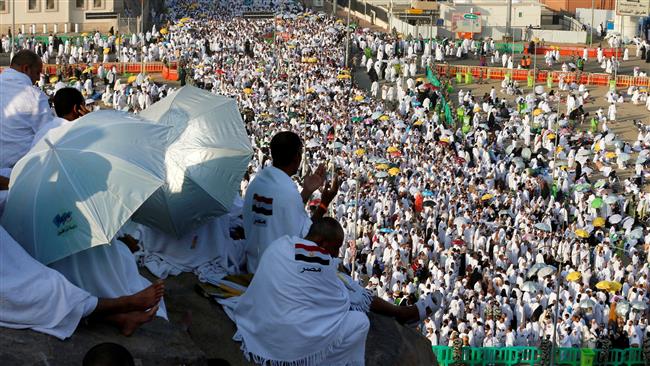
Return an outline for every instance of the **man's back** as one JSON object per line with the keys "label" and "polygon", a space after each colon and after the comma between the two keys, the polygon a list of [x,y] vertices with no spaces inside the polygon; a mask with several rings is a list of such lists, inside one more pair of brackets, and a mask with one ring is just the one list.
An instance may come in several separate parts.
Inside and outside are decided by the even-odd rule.
{"label": "man's back", "polygon": [[248,351],[271,360],[296,360],[316,350],[327,350],[329,345],[335,344],[341,335],[341,328],[350,308],[349,294],[336,274],[336,263],[326,251],[310,241],[293,236],[283,236],[269,245],[259,264],[258,270],[246,292],[240,299],[234,313],[234,317],[238,330],[236,337],[245,342]]}
{"label": "man's back", "polygon": [[28,76],[11,68],[7,68],[0,75],[0,147],[0,168],[12,168],[18,160],[24,156],[29,150],[35,134],[43,125],[54,118],[48,103],[47,97],[39,90],[33,86]]}
{"label": "man's back", "polygon": [[243,214],[246,239],[246,255],[248,271],[253,274],[256,270],[258,263],[267,245],[283,235],[289,235],[304,236],[311,225],[311,221],[307,215],[300,195],[295,184],[287,174],[281,170],[272,166],[264,169],[256,176],[247,189],[244,200]]}

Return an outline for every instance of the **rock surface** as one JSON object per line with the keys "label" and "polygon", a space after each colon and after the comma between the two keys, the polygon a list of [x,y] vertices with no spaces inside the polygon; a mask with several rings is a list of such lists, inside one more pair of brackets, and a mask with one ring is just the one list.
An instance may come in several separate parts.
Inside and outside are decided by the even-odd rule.
{"label": "rock surface", "polygon": [[[200,296],[194,289],[197,279],[192,273],[165,279],[166,292],[165,299],[170,322],[158,318],[142,327],[132,337],[124,337],[112,326],[103,324],[81,325],[71,339],[61,341],[43,334],[27,330],[16,330],[0,328],[0,362],[3,366],[24,365],[80,365],[86,351],[98,343],[107,342],[119,343],[131,351],[137,363],[144,366],[153,365],[206,365],[209,359],[224,359],[234,366],[248,366],[253,364],[245,360],[236,342],[231,340],[236,328],[219,306]],[[414,330],[402,326],[390,318],[370,313],[371,325],[366,348],[366,365],[378,366],[401,365],[432,365],[435,361],[428,341]]]}

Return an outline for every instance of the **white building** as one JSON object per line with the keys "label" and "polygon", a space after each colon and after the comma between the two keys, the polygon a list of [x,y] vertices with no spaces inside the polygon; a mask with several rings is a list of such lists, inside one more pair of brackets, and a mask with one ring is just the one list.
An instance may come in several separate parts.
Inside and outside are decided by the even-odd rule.
{"label": "white building", "polygon": [[[503,38],[507,33],[507,22],[508,8],[506,0],[456,0],[451,3],[440,2],[440,18],[444,19],[445,27],[451,30],[452,18],[453,14],[460,13],[460,14],[469,13],[480,14],[482,29],[481,37],[491,37],[498,40]],[[541,23],[543,5],[536,0],[513,0],[511,15],[511,22],[515,39],[521,39],[527,26],[539,27]]]}
{"label": "white building", "polygon": [[[140,2],[135,2],[127,0],[0,0],[0,33],[6,35],[13,22],[19,31],[28,34],[34,33],[39,34],[56,32],[61,33],[78,31],[82,32],[98,30],[104,32],[108,31],[112,27],[117,31],[122,17],[123,29],[127,23],[123,18],[129,13],[139,14],[140,9],[129,9]],[[133,20],[132,30],[137,22]],[[146,0],[145,7],[149,1]],[[15,19],[13,13],[15,8]]]}

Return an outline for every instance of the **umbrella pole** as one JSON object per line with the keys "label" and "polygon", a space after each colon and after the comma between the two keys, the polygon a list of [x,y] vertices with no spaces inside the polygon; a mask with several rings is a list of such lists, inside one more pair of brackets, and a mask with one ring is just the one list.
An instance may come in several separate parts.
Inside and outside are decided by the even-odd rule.
{"label": "umbrella pole", "polygon": [[553,338],[551,350],[550,366],[554,366],[555,360],[555,353],[557,341],[557,327],[559,312],[559,299],[561,276],[560,278],[561,272],[561,268],[560,263],[558,263],[557,276],[556,293],[556,297],[554,309],[553,330]]}

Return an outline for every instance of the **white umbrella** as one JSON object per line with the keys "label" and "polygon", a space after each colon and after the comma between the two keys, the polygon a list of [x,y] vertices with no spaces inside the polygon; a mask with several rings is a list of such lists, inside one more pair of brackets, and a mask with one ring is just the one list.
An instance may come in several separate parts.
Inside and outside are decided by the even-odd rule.
{"label": "white umbrella", "polygon": [[527,281],[522,284],[521,290],[525,292],[537,292],[539,289],[538,284],[532,281]]}
{"label": "white umbrella", "polygon": [[545,265],[544,267],[540,268],[537,272],[538,277],[545,277],[550,275],[556,272],[557,269],[553,266],[549,265]]}
{"label": "white umbrella", "polygon": [[543,223],[539,222],[541,223],[537,223],[533,226],[536,228],[543,231],[550,232],[551,230],[551,229],[550,225],[546,224],[547,223]]}
{"label": "white umbrella", "polygon": [[620,214],[617,214],[610,216],[608,221],[612,224],[618,224],[621,220],[622,218]]}
{"label": "white umbrella", "polygon": [[166,184],[147,200],[134,216],[135,221],[157,228],[174,236],[179,237],[210,219],[229,212],[240,187],[240,183],[245,173],[253,151],[235,100],[210,93],[194,87],[186,86],[156,103],[142,112],[141,116],[162,125],[172,126],[171,143],[165,155],[166,171]]}
{"label": "white umbrella", "polygon": [[541,263],[536,263],[529,269],[526,275],[529,278],[537,274],[538,271],[542,268],[546,266],[545,264]]}
{"label": "white umbrella", "polygon": [[617,202],[618,198],[616,196],[612,195],[608,195],[602,200],[606,203],[609,204],[613,204]]}
{"label": "white umbrella", "polygon": [[526,147],[527,148],[522,149],[521,155],[523,159],[528,160],[532,159],[531,158],[531,154],[532,154],[530,149]]}
{"label": "white umbrella", "polygon": [[627,230],[630,230],[634,224],[634,220],[633,218],[628,216],[623,221],[622,227]]}
{"label": "white umbrella", "polygon": [[581,301],[579,305],[581,308],[586,309],[592,308],[597,304],[591,299],[588,299]]}
{"label": "white umbrella", "polygon": [[168,143],[169,127],[152,124],[124,113],[110,110],[91,113],[79,119],[74,123],[65,123],[59,128],[49,131],[15,166],[12,171],[9,194],[2,222],[3,227],[36,259],[43,263],[48,264],[89,248],[109,243],[137,208],[164,183],[164,153]]}
{"label": "white umbrella", "polygon": [[647,309],[648,308],[648,304],[644,302],[640,301],[634,301],[632,302],[631,303],[631,307],[636,310],[641,311],[643,311]]}
{"label": "white umbrella", "polygon": [[629,303],[626,301],[618,301],[616,304],[616,313],[619,315],[624,316],[629,312],[630,308],[630,303]]}

